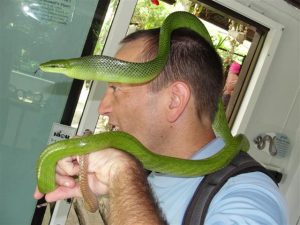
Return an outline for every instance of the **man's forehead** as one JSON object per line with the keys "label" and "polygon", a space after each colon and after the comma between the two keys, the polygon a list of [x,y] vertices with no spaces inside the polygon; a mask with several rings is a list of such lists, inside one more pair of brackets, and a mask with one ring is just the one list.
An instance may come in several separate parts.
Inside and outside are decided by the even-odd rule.
{"label": "man's forehead", "polygon": [[115,57],[118,59],[131,62],[140,62],[140,58],[145,48],[147,40],[146,38],[138,38],[140,39],[133,40],[129,42],[123,43],[122,45],[116,54]]}

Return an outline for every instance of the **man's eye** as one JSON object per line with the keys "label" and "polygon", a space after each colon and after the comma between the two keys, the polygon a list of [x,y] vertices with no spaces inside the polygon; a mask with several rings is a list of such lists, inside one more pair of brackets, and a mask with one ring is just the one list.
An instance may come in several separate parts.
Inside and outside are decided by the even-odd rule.
{"label": "man's eye", "polygon": [[113,90],[114,93],[117,89],[117,87],[112,85],[108,86]]}

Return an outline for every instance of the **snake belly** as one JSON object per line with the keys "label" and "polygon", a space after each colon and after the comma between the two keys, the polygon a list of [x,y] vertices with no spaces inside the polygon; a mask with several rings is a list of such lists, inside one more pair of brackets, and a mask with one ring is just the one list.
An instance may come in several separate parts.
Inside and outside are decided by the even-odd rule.
{"label": "snake belly", "polygon": [[[82,155],[108,148],[115,148],[127,152],[131,154],[141,161],[144,167],[149,170],[172,175],[189,177],[194,176],[202,176],[216,171],[226,166],[237,154],[241,150],[246,152],[249,148],[249,143],[246,137],[241,134],[233,137],[229,128],[222,102],[223,101],[219,100],[217,112],[213,123],[213,127],[216,134],[224,139],[225,145],[223,149],[216,154],[208,158],[199,160],[187,160],[169,157],[155,154],[147,149],[134,137],[126,133],[118,131],[102,133],[85,137],[62,141],[49,145],[41,154],[37,163],[37,180],[39,191],[43,193],[47,193],[52,191],[56,188],[55,179],[55,170],[56,162],[65,157],[75,155]],[[45,72],[60,73],[73,78],[84,80],[97,80],[109,82],[130,83],[143,83],[148,82],[155,78],[162,70],[167,60],[170,48],[170,37],[173,30],[181,28],[188,28],[198,33],[212,45],[212,42],[208,32],[200,20],[195,16],[186,12],[174,12],[165,19],[160,31],[158,56],[155,59],[144,63],[136,63],[128,62],[105,56],[90,56],[70,59],[54,60],[41,64],[40,69]]]}

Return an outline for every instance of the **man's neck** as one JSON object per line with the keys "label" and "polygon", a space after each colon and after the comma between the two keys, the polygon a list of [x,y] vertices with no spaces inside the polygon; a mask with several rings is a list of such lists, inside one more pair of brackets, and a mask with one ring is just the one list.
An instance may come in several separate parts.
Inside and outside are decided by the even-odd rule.
{"label": "man's neck", "polygon": [[198,151],[214,139],[215,139],[215,135],[212,129],[205,129],[202,127],[193,125],[183,128],[170,128],[167,133],[168,135],[164,137],[164,140],[160,144],[156,146],[156,152],[163,155],[186,159],[190,158]]}

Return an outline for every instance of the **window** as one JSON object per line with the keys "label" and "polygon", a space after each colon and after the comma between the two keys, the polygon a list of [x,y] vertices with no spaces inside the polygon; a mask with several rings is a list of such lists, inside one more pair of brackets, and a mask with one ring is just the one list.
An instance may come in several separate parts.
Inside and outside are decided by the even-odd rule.
{"label": "window", "polygon": [[[223,51],[229,53],[229,58],[224,57],[224,53],[220,53],[225,63],[225,76],[229,75],[229,70],[231,62],[237,61],[241,66],[238,74],[238,78],[233,91],[227,104],[225,102],[226,108],[226,113],[230,126],[232,126],[237,114],[247,88],[264,42],[269,29],[264,26],[221,5],[212,1],[206,0],[202,0],[195,4],[195,9],[202,8],[201,12],[197,16],[228,31],[229,40],[232,42],[231,47],[233,49],[225,49],[221,47],[218,51]],[[242,45],[249,46],[247,52],[239,52]]]}

